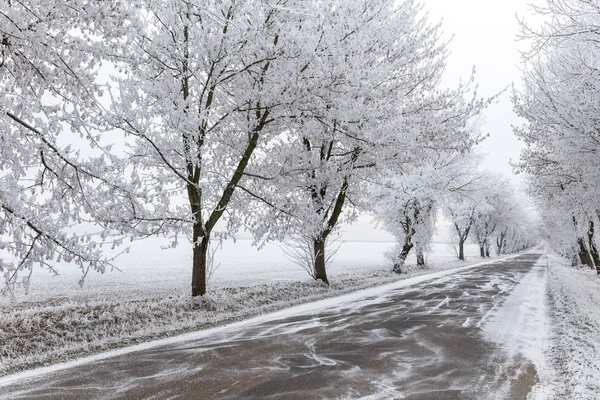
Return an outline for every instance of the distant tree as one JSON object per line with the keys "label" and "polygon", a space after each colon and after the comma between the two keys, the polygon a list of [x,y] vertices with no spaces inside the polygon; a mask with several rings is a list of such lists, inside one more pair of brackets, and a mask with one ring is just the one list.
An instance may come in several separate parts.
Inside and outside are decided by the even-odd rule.
{"label": "distant tree", "polygon": [[[377,220],[382,222],[384,228],[396,238],[397,242],[392,258],[394,272],[404,272],[404,264],[411,250],[415,248],[418,266],[425,266],[424,253],[428,250],[435,231],[435,224],[438,210],[444,203],[445,197],[452,193],[469,191],[473,177],[471,173],[478,163],[478,158],[470,154],[452,153],[437,153],[429,155],[428,162],[410,170],[406,170],[397,176],[388,177],[384,176],[380,177],[372,187],[374,210]],[[480,136],[474,133],[474,138]]]}
{"label": "distant tree", "polygon": [[533,223],[531,219],[526,217],[524,206],[516,199],[514,189],[510,181],[500,175],[488,172],[474,172],[477,177],[473,182],[468,192],[457,192],[450,195],[446,203],[446,214],[453,227],[453,234],[458,246],[458,259],[465,261],[464,246],[470,237],[478,245],[481,258],[489,257],[492,244],[496,241],[498,254],[508,252],[519,251],[534,244],[537,239],[536,232],[532,227]]}
{"label": "distant tree", "polygon": [[476,205],[464,199],[462,201],[454,203],[446,208],[456,235],[458,248],[458,260],[465,261],[464,245],[469,237],[470,232],[474,222],[474,217],[476,210]]}
{"label": "distant tree", "polygon": [[516,211],[517,205],[511,202],[514,195],[514,191],[509,181],[501,176],[494,174],[484,177],[489,183],[489,187],[484,188],[481,198],[481,202],[474,216],[474,220],[473,227],[476,239],[479,246],[481,258],[490,257],[490,249],[492,245],[493,236],[501,226],[506,226],[511,224],[511,215]]}

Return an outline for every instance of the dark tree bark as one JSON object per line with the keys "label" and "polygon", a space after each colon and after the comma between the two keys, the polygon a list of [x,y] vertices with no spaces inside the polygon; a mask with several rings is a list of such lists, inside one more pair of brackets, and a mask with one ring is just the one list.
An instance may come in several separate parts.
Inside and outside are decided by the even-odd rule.
{"label": "dark tree bark", "polygon": [[483,242],[480,242],[479,245],[480,252],[480,256],[481,258],[485,258],[485,246]]}
{"label": "dark tree bark", "polygon": [[583,238],[578,238],[579,253],[579,257],[581,264],[586,265],[590,268],[594,270],[594,263],[589,251],[588,250],[585,244],[585,242]]}
{"label": "dark tree bark", "polygon": [[426,267],[425,259],[424,255],[423,250],[422,248],[418,248],[417,251],[417,265],[420,267]]}
{"label": "dark tree bark", "polygon": [[600,256],[596,245],[594,239],[595,229],[593,221],[590,221],[589,226],[588,235],[589,251],[593,262],[596,269],[597,274],[600,275]]}
{"label": "dark tree bark", "polygon": [[469,219],[469,225],[462,231],[459,226],[455,221],[454,225],[458,235],[459,245],[459,250],[458,259],[461,261],[465,261],[464,250],[464,245],[467,239],[471,229],[473,222],[473,211]]}
{"label": "dark tree bark", "polygon": [[192,297],[205,295],[206,291],[206,282],[207,260],[207,256],[210,238],[201,235],[202,229],[201,227],[194,227],[193,261],[192,286]]}
{"label": "dark tree bark", "polygon": [[459,241],[459,253],[458,257],[460,261],[465,261],[464,250],[464,244],[466,239]]}
{"label": "dark tree bark", "polygon": [[259,119],[255,128],[249,136],[249,140],[236,168],[233,174],[222,193],[219,201],[204,224],[201,217],[202,197],[202,192],[199,185],[202,170],[200,164],[188,163],[188,177],[187,192],[190,205],[195,221],[193,227],[193,262],[192,285],[192,297],[201,296],[206,293],[206,261],[211,232],[224,213],[241,179],[259,140],[259,134],[268,122],[269,110],[262,112],[256,112]]}
{"label": "dark tree bark", "polygon": [[[312,201],[316,211],[322,218],[324,228],[317,236],[313,238],[314,272],[314,278],[323,282],[329,284],[326,273],[326,259],[325,255],[327,238],[333,230],[337,224],[345,203],[346,197],[346,193],[349,187],[349,176],[345,176],[335,198],[335,202],[333,208],[325,207],[325,201],[326,195],[330,189],[327,183],[320,185],[315,184],[307,188],[310,193]],[[318,147],[314,147],[308,138],[304,137],[303,142],[306,151],[310,152],[318,148],[321,161],[325,163],[330,160],[334,146],[334,140],[325,141]],[[361,148],[356,147],[351,155],[352,162],[356,161],[361,152]],[[313,169],[307,172],[309,178],[316,180],[318,171]],[[334,123],[334,131],[336,128],[336,123]]]}
{"label": "dark tree bark", "polygon": [[[404,241],[402,249],[400,253],[395,258],[393,269],[393,272],[398,273],[402,273],[405,262],[410,252],[414,246],[412,239],[415,233],[415,230],[411,218],[405,215],[405,221],[401,224],[404,232]],[[419,254],[417,254],[417,260],[419,263]],[[418,214],[418,210],[414,212]]]}
{"label": "dark tree bark", "polygon": [[497,255],[503,254],[505,250],[506,237],[507,235],[506,231],[502,231],[496,240],[497,248]]}
{"label": "dark tree bark", "polygon": [[325,284],[329,284],[326,271],[325,252],[325,239],[315,239],[313,242],[314,259],[315,261],[314,270],[315,274],[314,279],[323,281]]}
{"label": "dark tree bark", "polygon": [[413,247],[413,245],[410,241],[410,240],[405,239],[405,242],[399,255],[396,257],[393,268],[393,272],[398,273],[402,273],[406,258],[408,257],[408,255]]}

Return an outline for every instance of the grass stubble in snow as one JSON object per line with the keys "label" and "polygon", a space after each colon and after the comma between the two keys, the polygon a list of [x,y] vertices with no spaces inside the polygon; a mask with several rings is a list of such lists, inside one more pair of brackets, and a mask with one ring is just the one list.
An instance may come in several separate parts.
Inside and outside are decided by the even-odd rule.
{"label": "grass stubble in snow", "polygon": [[548,270],[547,275],[547,296],[550,321],[550,339],[547,357],[554,370],[539,398],[575,399],[579,400],[598,399],[600,395],[600,279],[595,272],[588,269],[575,269],[568,266],[568,261],[548,252],[547,257]]}
{"label": "grass stubble in snow", "polygon": [[69,359],[87,354],[229,323],[305,302],[317,300],[395,281],[399,278],[386,270],[361,276],[353,275],[339,276],[330,287],[313,281],[293,282],[281,282],[245,287],[219,288],[211,291],[202,299],[192,300],[187,292],[164,297],[130,301],[104,299],[72,302],[66,301],[53,304],[33,304],[15,305],[11,310],[4,310],[0,316],[0,375],[15,372],[21,369],[34,367]]}
{"label": "grass stubble in snow", "polygon": [[427,269],[412,268],[410,273],[400,276],[391,272],[382,265],[368,270],[356,270],[332,274],[330,287],[309,279],[289,281],[280,281],[244,286],[218,286],[209,291],[208,295],[198,301],[190,299],[188,290],[175,292],[170,289],[162,293],[156,287],[147,298],[137,295],[130,299],[110,294],[104,297],[92,296],[33,298],[37,300],[3,304],[0,315],[0,376],[72,359],[86,355],[197,330],[218,326],[296,305],[381,285],[410,277],[471,264],[481,261],[474,256],[469,263],[433,261]]}

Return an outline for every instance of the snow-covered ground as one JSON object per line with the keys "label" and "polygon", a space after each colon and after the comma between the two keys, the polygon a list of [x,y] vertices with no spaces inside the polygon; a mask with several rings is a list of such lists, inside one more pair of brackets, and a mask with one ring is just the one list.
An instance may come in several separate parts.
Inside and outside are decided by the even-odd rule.
{"label": "snow-covered ground", "polygon": [[[54,362],[89,353],[234,321],[297,304],[396,281],[400,277],[390,272],[390,267],[383,254],[394,245],[389,242],[344,242],[329,269],[331,286],[327,287],[311,280],[303,269],[285,258],[282,249],[272,243],[259,251],[247,240],[239,240],[235,243],[227,241],[217,255],[219,266],[209,281],[209,293],[206,303],[197,304],[190,301],[191,262],[188,248],[181,247],[174,250],[160,250],[160,241],[135,243],[131,253],[119,258],[117,265],[120,270],[100,274],[90,273],[83,288],[78,287],[80,272],[75,269],[60,268],[60,276],[51,276],[39,270],[33,276],[29,295],[19,293],[13,302],[7,297],[1,299],[0,330],[0,375],[20,369]],[[464,265],[456,260],[452,250],[447,244],[437,243],[428,258],[429,268],[425,270],[413,270],[408,276]],[[477,247],[471,244],[467,249],[467,255],[471,263],[480,261]]]}
{"label": "snow-covered ground", "polygon": [[[135,243],[132,252],[118,260],[119,271],[89,275],[83,289],[77,285],[80,275],[78,270],[63,268],[59,277],[52,277],[39,270],[34,274],[30,295],[20,293],[13,302],[7,297],[1,299],[0,328],[0,375],[31,367],[49,364],[108,349],[224,324],[311,301],[336,296],[414,276],[464,265],[456,260],[451,247],[442,243],[434,244],[427,270],[412,269],[411,274],[400,277],[392,273],[384,253],[394,245],[389,242],[344,242],[329,269],[332,286],[327,287],[311,280],[303,269],[286,259],[281,248],[271,243],[259,252],[246,239],[235,242],[227,242],[217,254],[219,266],[211,278],[207,300],[200,305],[189,300],[190,260],[187,248],[160,250],[160,242]],[[515,358],[523,357],[531,363],[537,385],[529,399],[596,399],[600,390],[600,345],[597,339],[600,328],[600,278],[591,270],[570,268],[565,260],[548,251],[514,289],[501,306],[493,310],[482,327],[484,336]],[[468,263],[480,262],[477,246],[471,245],[467,247]],[[530,374],[527,369],[516,374]]]}
{"label": "snow-covered ground", "polygon": [[[548,364],[546,356],[548,349],[548,332],[549,328],[547,315],[546,286],[547,276],[546,259],[544,255],[530,271],[519,281],[501,307],[494,311],[489,319],[483,326],[483,333],[485,338],[497,344],[498,348],[508,355],[509,364],[496,366],[498,374],[504,375],[514,373],[516,380],[530,380],[537,383],[529,398],[534,399],[549,399],[553,398],[550,386],[552,379],[552,368]],[[509,386],[495,393],[498,399],[510,398]],[[521,367],[516,372],[511,372],[512,362],[521,359],[525,361],[515,363]]]}
{"label": "snow-covered ground", "polygon": [[[484,336],[515,357],[523,357],[532,363],[535,370],[537,384],[528,398],[533,400],[558,399],[591,400],[600,398],[600,342],[598,338],[600,331],[600,278],[593,270],[572,268],[568,260],[563,259],[548,249],[529,274],[523,277],[507,299],[484,326]],[[526,375],[527,370],[517,372]],[[502,370],[507,371],[506,367],[498,366]]]}
{"label": "snow-covered ground", "polygon": [[575,269],[568,266],[568,261],[549,252],[547,256],[548,273],[547,286],[548,305],[550,320],[550,341],[547,353],[548,361],[554,368],[553,375],[547,385],[553,395],[549,398],[587,400],[600,398],[600,279],[595,272],[588,269]]}

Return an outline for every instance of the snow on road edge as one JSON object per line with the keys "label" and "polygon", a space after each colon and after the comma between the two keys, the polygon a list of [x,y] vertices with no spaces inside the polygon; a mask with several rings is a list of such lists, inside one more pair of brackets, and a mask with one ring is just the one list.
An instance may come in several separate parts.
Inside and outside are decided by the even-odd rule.
{"label": "snow on road edge", "polygon": [[577,269],[569,267],[569,262],[555,254],[549,253],[547,257],[549,267],[547,292],[550,318],[550,345],[548,351],[548,359],[556,369],[551,388],[554,392],[554,398],[585,400],[597,399],[600,392],[600,345],[598,338],[600,331],[600,279],[595,272],[588,269]]}
{"label": "snow on road edge", "polygon": [[[551,393],[547,390],[552,374],[546,359],[548,340],[548,328],[546,293],[546,258],[542,256],[528,273],[523,276],[500,307],[484,325],[483,330],[484,337],[499,346],[508,356],[508,362],[513,363],[516,359],[523,357],[534,365],[536,371],[538,382],[530,394],[529,399],[545,399],[552,398]],[[503,393],[499,398],[508,397],[509,393]],[[508,365],[503,371],[509,370]]]}

